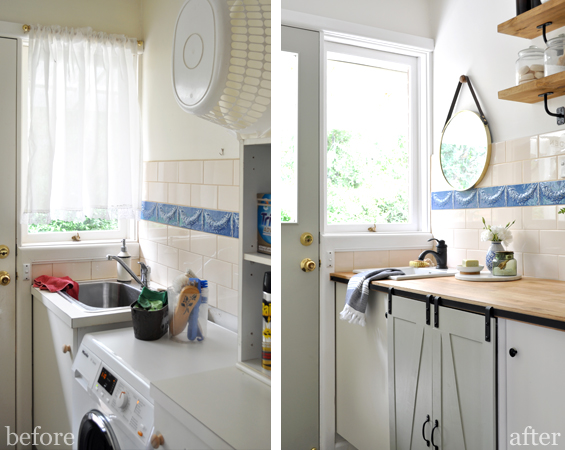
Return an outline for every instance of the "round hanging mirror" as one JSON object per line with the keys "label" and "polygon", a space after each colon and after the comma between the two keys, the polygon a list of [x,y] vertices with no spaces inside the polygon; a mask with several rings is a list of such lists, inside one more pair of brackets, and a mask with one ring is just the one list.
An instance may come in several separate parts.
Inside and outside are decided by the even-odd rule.
{"label": "round hanging mirror", "polygon": [[452,117],[443,130],[440,148],[440,164],[445,179],[455,190],[462,191],[475,187],[483,178],[488,168],[491,154],[491,137],[488,125],[484,124],[479,115],[472,111],[463,110]]}

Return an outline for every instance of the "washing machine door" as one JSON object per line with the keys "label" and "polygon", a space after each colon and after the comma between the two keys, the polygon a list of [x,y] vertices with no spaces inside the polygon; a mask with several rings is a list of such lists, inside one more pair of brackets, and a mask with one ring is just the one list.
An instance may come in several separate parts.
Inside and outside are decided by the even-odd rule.
{"label": "washing machine door", "polygon": [[104,414],[97,410],[93,409],[86,413],[82,418],[77,439],[78,445],[78,450],[120,450],[119,444],[113,429],[108,419]]}

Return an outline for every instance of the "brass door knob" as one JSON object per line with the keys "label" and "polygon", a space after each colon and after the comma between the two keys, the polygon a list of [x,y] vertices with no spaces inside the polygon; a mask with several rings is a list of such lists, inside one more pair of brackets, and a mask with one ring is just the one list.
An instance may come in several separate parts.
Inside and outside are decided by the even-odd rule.
{"label": "brass door knob", "polygon": [[0,271],[0,285],[5,286],[6,286],[10,283],[11,279],[11,278],[8,272],[4,271]]}
{"label": "brass door knob", "polygon": [[0,246],[0,259],[4,259],[8,256],[10,252],[8,247],[4,245]]}
{"label": "brass door knob", "polygon": [[302,245],[307,246],[311,245],[313,243],[314,239],[312,234],[308,232],[306,232],[302,234],[300,238],[300,241]]}
{"label": "brass door knob", "polygon": [[316,269],[316,263],[312,260],[310,258],[306,258],[301,261],[300,268],[301,266],[302,271],[306,272],[310,272]]}
{"label": "brass door knob", "polygon": [[158,449],[160,445],[163,445],[164,443],[164,438],[161,433],[152,435],[151,439],[150,440],[151,444],[154,449]]}
{"label": "brass door knob", "polygon": [[71,347],[68,345],[64,345],[62,350],[64,354],[65,353],[69,352],[71,351]]}

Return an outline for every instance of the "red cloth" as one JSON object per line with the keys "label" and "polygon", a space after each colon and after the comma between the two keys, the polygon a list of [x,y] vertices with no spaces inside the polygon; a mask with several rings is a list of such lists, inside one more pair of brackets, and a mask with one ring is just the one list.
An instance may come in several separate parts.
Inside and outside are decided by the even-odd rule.
{"label": "red cloth", "polygon": [[79,284],[71,279],[70,277],[52,277],[44,275],[36,278],[34,282],[33,286],[38,288],[42,290],[48,290],[51,292],[55,292],[59,291],[64,290],[72,297],[78,301],[79,288]]}

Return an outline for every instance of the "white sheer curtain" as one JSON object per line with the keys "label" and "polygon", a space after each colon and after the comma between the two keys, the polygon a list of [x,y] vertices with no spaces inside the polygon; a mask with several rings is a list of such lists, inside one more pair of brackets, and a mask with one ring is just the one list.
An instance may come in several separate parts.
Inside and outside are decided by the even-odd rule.
{"label": "white sheer curtain", "polygon": [[54,219],[82,221],[86,217],[104,219],[121,219],[138,217],[141,204],[141,161],[140,124],[137,79],[137,41],[123,36],[94,32],[89,28],[73,29],[58,27],[32,26],[29,37],[29,106],[30,116],[28,181],[23,206],[22,223],[47,223]]}

